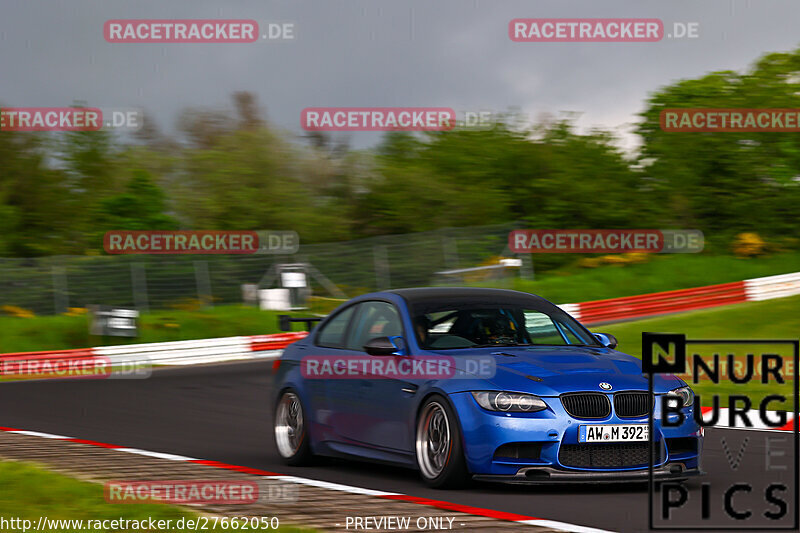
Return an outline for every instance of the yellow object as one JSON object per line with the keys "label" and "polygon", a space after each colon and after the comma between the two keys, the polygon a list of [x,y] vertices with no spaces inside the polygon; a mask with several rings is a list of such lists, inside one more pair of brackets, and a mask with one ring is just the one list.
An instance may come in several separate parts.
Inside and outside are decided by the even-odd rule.
{"label": "yellow object", "polygon": [[31,311],[17,306],[9,305],[3,305],[0,309],[5,313],[11,316],[19,318],[32,318],[36,315]]}
{"label": "yellow object", "polygon": [[757,233],[740,233],[737,237],[733,244],[733,252],[739,257],[752,257],[764,254],[765,252],[766,244]]}

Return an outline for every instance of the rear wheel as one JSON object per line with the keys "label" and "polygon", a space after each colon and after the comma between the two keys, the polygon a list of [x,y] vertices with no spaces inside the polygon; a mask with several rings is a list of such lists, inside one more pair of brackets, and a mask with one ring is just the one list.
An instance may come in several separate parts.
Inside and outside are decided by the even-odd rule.
{"label": "rear wheel", "polygon": [[430,486],[436,488],[459,488],[468,484],[470,478],[464,457],[462,441],[460,431],[455,414],[443,397],[436,395],[427,400],[420,411],[417,423],[416,442],[416,457],[422,478]]}
{"label": "rear wheel", "polygon": [[286,463],[293,466],[300,466],[310,462],[312,455],[309,443],[305,413],[299,397],[293,390],[287,390],[281,396],[277,405],[274,420],[274,433],[276,445],[279,453]]}

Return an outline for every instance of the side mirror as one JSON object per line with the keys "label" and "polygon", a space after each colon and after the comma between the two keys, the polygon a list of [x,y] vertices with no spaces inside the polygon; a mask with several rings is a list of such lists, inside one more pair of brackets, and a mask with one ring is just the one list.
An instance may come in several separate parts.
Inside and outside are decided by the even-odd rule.
{"label": "side mirror", "polygon": [[618,342],[615,336],[611,334],[605,333],[595,333],[594,335],[597,340],[606,347],[612,349],[617,348]]}
{"label": "side mirror", "polygon": [[378,337],[372,339],[368,342],[363,347],[367,354],[375,356],[380,356],[399,355],[399,351],[401,350],[394,341],[397,337],[389,338],[391,337]]}

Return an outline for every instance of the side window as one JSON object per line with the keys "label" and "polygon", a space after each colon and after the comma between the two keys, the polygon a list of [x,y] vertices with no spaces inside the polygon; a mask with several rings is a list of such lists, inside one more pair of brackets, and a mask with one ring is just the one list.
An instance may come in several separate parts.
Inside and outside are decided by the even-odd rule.
{"label": "side window", "polygon": [[533,344],[549,344],[554,345],[577,344],[582,344],[585,342],[579,338],[572,329],[563,322],[553,318],[543,313],[525,311],[524,315],[525,319],[525,326]]}
{"label": "side window", "polygon": [[560,321],[556,321],[560,329],[564,334],[567,338],[570,344],[583,344],[584,342],[575,335],[575,334],[567,325]]}
{"label": "side window", "polygon": [[566,344],[562,336],[553,321],[547,314],[538,312],[525,311],[524,316],[526,329],[531,339],[534,344],[546,344],[561,345]]}
{"label": "side window", "polygon": [[352,306],[340,312],[327,323],[323,327],[317,335],[316,342],[318,346],[338,348],[342,348],[344,343],[344,337],[349,323],[357,306]]}
{"label": "side window", "polygon": [[391,304],[384,302],[373,301],[375,302],[366,302],[360,305],[360,310],[349,332],[345,348],[353,350],[363,351],[363,346],[369,341],[377,337],[385,337],[398,336],[403,334],[401,318],[396,308]]}

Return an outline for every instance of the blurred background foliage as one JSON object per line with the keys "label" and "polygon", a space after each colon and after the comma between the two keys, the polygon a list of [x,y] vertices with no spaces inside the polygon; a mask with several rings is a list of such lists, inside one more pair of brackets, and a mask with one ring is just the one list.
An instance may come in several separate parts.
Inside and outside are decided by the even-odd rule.
{"label": "blurred background foliage", "polygon": [[659,111],[672,107],[798,107],[800,84],[800,51],[765,55],[745,73],[717,72],[660,88],[648,97],[636,131],[641,143],[635,154],[621,152],[613,136],[604,131],[577,132],[571,117],[520,126],[520,117],[509,114],[487,131],[458,130],[423,134],[388,133],[374,150],[354,150],[345,138],[310,132],[300,140],[266,122],[252,93],[233,94],[233,112],[189,108],[181,113],[175,138],[163,135],[149,119],[134,138],[124,141],[106,132],[48,134],[0,133],[0,257],[102,254],[102,236],[107,230],[178,229],[296,230],[303,243],[319,243],[464,226],[518,222],[529,228],[688,228],[704,230],[709,250],[725,253],[797,249],[800,236],[800,136],[790,133],[666,133],[659,128]]}

